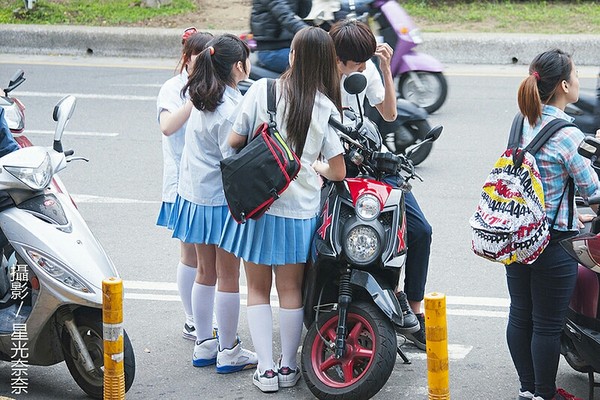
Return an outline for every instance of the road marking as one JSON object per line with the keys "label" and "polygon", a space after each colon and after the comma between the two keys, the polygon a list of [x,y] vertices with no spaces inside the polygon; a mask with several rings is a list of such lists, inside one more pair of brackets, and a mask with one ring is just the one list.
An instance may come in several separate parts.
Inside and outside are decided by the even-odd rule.
{"label": "road marking", "polygon": [[[505,298],[452,296],[447,296],[446,301],[447,305],[454,306],[464,306],[483,307],[502,308],[502,310],[495,310],[476,308],[459,308],[451,307],[446,309],[447,315],[457,316],[478,317],[497,318],[506,319],[508,315],[509,300]],[[125,298],[135,300],[165,301],[180,302],[179,294],[169,294],[168,292],[178,292],[177,284],[173,282],[167,282],[124,280]],[[248,288],[244,285],[240,285],[241,305],[247,305],[247,300]],[[271,303],[273,307],[279,307],[276,289],[272,287],[271,292]],[[168,293],[146,293],[148,292],[166,292]],[[146,291],[141,293],[137,291]]]}
{"label": "road marking", "polygon": [[113,100],[136,101],[156,101],[158,96],[147,96],[125,95],[94,94],[74,93],[46,92],[16,92],[11,95],[18,98],[23,97],[46,97],[61,98],[70,95],[74,96],[79,99],[102,99]]}
{"label": "road marking", "polygon": [[[114,137],[119,136],[119,133],[114,133],[92,132],[87,132],[69,131],[65,131],[63,135],[84,136],[107,137]],[[33,130],[27,129],[24,133],[31,134],[43,134],[54,135],[55,132],[51,130]]]}
{"label": "road marking", "polygon": [[[473,346],[454,344],[449,343],[447,347],[448,351],[448,359],[452,361],[462,360],[468,355],[473,348]],[[419,350],[415,348],[402,347],[402,350],[408,355],[410,360],[427,360],[427,355],[425,351]],[[399,339],[399,342],[403,339]]]}
{"label": "road marking", "polygon": [[72,198],[74,199],[75,203],[88,203],[111,204],[161,204],[161,201],[143,200],[119,198],[99,196],[79,194],[71,194]]}

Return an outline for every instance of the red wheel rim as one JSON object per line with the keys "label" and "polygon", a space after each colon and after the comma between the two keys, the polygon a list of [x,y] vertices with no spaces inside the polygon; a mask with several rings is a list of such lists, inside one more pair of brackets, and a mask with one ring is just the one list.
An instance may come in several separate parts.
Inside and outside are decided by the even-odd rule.
{"label": "red wheel rim", "polygon": [[[337,388],[346,388],[360,380],[372,365],[377,348],[374,340],[375,334],[371,325],[366,319],[356,313],[347,313],[347,328],[349,333],[346,339],[346,350],[342,358],[336,359],[333,350],[329,349],[317,332],[312,345],[311,358],[313,371],[321,382],[330,387]],[[335,343],[338,316],[336,315],[319,328],[321,335],[330,342]]]}

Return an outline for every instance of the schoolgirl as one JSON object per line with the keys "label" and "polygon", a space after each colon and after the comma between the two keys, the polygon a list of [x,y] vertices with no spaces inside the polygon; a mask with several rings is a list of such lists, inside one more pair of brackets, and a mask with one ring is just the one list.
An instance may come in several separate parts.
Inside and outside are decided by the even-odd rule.
{"label": "schoolgirl", "polygon": [[[223,192],[219,162],[234,151],[226,143],[242,96],[237,87],[238,82],[247,78],[250,70],[248,46],[236,36],[227,34],[212,39],[197,57],[193,71],[182,91],[188,91],[194,107],[191,112],[186,128],[185,141],[181,162],[178,192],[174,208],[176,216],[172,235],[185,242],[194,244],[197,256],[197,273],[192,292],[192,307],[197,336],[192,359],[193,365],[198,367],[216,364],[217,373],[229,373],[255,366],[257,361],[254,353],[242,348],[236,334],[239,317],[240,302],[239,289],[239,258],[217,247],[228,211]],[[212,319],[214,309],[219,329],[218,339],[212,334]],[[219,287],[215,295],[215,284]]]}
{"label": "schoolgirl", "polygon": [[[163,164],[163,180],[162,203],[156,225],[172,228],[169,220],[177,192],[177,187],[179,176],[179,166],[184,143],[186,123],[192,108],[192,104],[188,97],[182,90],[186,83],[196,57],[204,48],[206,44],[213,36],[209,33],[197,32],[196,28],[191,27],[185,30],[182,36],[183,49],[178,65],[178,74],[165,82],[160,89],[157,101],[157,108],[158,120],[162,134]],[[177,284],[180,297],[183,305],[186,318],[183,328],[183,337],[190,340],[196,339],[191,302],[191,293],[196,273],[196,265],[197,259],[194,246],[180,241],[180,260],[177,267]]]}
{"label": "schoolgirl", "polygon": [[[303,316],[301,289],[305,263],[308,257],[310,240],[315,230],[319,205],[320,182],[317,172],[331,180],[342,180],[345,176],[343,149],[336,132],[327,124],[330,117],[340,118],[340,93],[333,42],[323,29],[308,26],[297,33],[292,42],[290,56],[290,67],[276,83],[277,99],[276,123],[281,134],[301,159],[302,167],[297,177],[261,219],[248,221],[241,225],[236,223],[230,215],[227,219],[220,245],[244,260],[248,289],[248,322],[253,343],[258,356],[258,366],[252,381],[263,392],[275,392],[281,387],[293,387],[300,377],[296,356],[301,337]],[[232,147],[238,148],[246,142],[247,138],[261,122],[268,121],[267,108],[267,81],[263,79],[252,85],[243,100],[229,140]],[[270,294],[273,270],[280,304],[279,315],[282,354],[277,367],[273,361],[272,347],[273,327]],[[316,161],[322,155],[329,163]]]}

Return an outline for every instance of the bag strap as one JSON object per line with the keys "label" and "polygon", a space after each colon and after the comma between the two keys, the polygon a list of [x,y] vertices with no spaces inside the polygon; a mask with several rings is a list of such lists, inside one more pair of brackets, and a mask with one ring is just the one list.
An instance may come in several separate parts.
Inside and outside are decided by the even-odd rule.
{"label": "bag strap", "polygon": [[[544,126],[528,145],[520,152],[513,152],[513,161],[517,168],[521,166],[525,153],[535,155],[544,144],[548,141],[550,137],[563,128],[575,125],[560,118],[555,118]],[[517,149],[522,135],[522,129],[524,118],[520,113],[515,118],[512,125],[510,138],[509,140],[509,148]],[[518,131],[518,136],[514,137],[513,130],[518,129],[518,125],[522,126]],[[515,147],[510,147],[511,143]]]}
{"label": "bag strap", "polygon": [[276,81],[273,79],[267,79],[267,111],[269,115],[269,126],[274,128],[276,125],[276,119],[275,121],[276,113],[276,84],[275,86]]}

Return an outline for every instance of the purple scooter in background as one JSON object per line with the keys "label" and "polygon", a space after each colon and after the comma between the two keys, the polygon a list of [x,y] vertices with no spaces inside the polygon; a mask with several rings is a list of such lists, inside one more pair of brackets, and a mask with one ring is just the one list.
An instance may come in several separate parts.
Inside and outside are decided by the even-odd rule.
{"label": "purple scooter in background", "polygon": [[423,41],[420,31],[406,11],[396,0],[354,1],[345,0],[340,3],[340,10],[334,13],[335,20],[351,17],[357,18],[370,25],[376,35],[395,50],[391,62],[391,71],[393,76],[398,78],[398,97],[406,99],[425,109],[428,113],[432,113],[439,109],[445,101],[448,89],[446,80],[443,74],[443,65],[435,58],[427,54],[415,51],[415,47]]}

